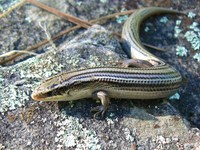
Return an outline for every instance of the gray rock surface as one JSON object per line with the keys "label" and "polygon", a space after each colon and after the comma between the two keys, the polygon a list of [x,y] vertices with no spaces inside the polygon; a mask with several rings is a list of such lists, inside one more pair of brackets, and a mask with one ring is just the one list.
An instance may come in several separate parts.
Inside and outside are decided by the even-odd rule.
{"label": "gray rock surface", "polygon": [[[120,31],[122,25],[118,24],[114,20],[104,26],[109,30],[97,25],[85,31],[81,30],[72,33],[43,47],[38,56],[24,59],[23,57],[11,66],[0,67],[0,149],[134,149],[135,147],[140,150],[147,149],[200,149],[199,112],[200,105],[199,100],[199,64],[195,61],[188,58],[178,58],[173,50],[163,54],[157,54],[179,70],[190,79],[186,87],[182,88],[180,92],[182,98],[176,101],[170,100],[169,102],[157,101],[153,101],[111,100],[111,107],[108,111],[104,119],[94,120],[90,111],[94,107],[100,104],[93,99],[84,99],[73,102],[38,102],[31,99],[30,95],[33,90],[42,80],[53,75],[66,71],[98,66],[115,66],[118,62],[126,58],[118,40],[113,36],[111,31]],[[36,7],[26,5],[12,13],[6,18],[4,18],[0,28],[1,33],[0,38],[1,49],[0,54],[13,49],[23,49],[41,40],[46,38],[46,33],[54,34],[72,25]],[[97,18],[102,15],[109,14],[132,6],[137,7],[154,5],[179,8],[179,2],[166,2],[162,4],[157,1],[137,1],[133,5],[131,1],[99,1],[95,3],[88,0],[84,2],[80,1],[60,1],[58,4],[53,1],[40,1],[44,3],[77,16],[83,19]],[[160,18],[150,20],[145,24],[150,28],[150,32],[141,32],[141,37],[143,42],[174,49],[173,45],[184,43],[189,46],[184,39],[180,38],[176,41],[173,37],[174,22],[175,18],[169,16],[169,21],[164,24],[159,22]],[[183,1],[182,8],[187,9],[192,9],[199,3]],[[40,25],[47,28],[46,32]],[[183,27],[186,31],[188,27]],[[197,17],[195,21],[199,21]]]}

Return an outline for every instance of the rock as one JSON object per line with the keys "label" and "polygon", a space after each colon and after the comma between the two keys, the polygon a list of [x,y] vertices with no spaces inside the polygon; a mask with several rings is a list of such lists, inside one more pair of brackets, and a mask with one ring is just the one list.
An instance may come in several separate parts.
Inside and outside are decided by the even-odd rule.
{"label": "rock", "polygon": [[[121,27],[113,21],[106,25],[109,31],[102,27],[97,25],[85,31],[79,30],[77,36],[72,39],[71,33],[68,38],[59,39],[59,42],[52,43],[47,46],[43,47],[45,53],[41,53],[36,56],[7,67],[0,67],[0,135],[0,149],[58,149],[132,149],[182,149],[199,148],[200,138],[200,133],[198,128],[192,128],[191,123],[186,118],[191,115],[197,125],[199,120],[198,111],[199,106],[198,97],[198,88],[189,91],[194,97],[190,98],[190,94],[182,100],[172,105],[168,103],[159,101],[156,103],[152,101],[111,100],[111,105],[104,119],[100,120],[94,120],[90,111],[92,107],[99,105],[93,99],[84,99],[72,103],[66,102],[36,102],[31,99],[30,95],[34,88],[43,80],[58,73],[73,70],[98,66],[106,66],[117,65],[117,62],[126,58],[118,41],[113,36],[109,30],[115,28],[120,31]],[[35,7],[28,5],[18,9],[9,17],[4,19],[0,27],[2,32],[0,45],[2,50],[0,53],[15,49],[23,49],[47,37],[45,31],[37,26],[38,22],[47,23],[48,33],[54,34],[67,27],[65,21],[59,22],[61,19]],[[125,5],[131,4],[130,2],[118,1],[113,2],[109,1],[96,3],[87,0],[83,2],[70,1],[58,1],[60,2],[41,0],[45,4],[61,9],[65,12],[69,11],[74,15],[79,16],[77,13],[84,19],[98,18],[104,14],[109,14],[124,9]],[[171,34],[167,32],[173,30],[173,22],[169,21],[167,27],[163,29],[158,25],[155,36],[161,40],[152,40],[152,36],[146,33],[142,38],[153,43],[171,45]],[[180,63],[174,55],[176,54],[172,51],[162,57],[170,59],[172,65],[181,70]],[[185,68],[189,68],[191,72],[196,70],[192,67],[193,61],[188,64],[184,63]],[[174,1],[173,5],[167,2],[167,6],[180,7],[180,3]],[[137,6],[148,2],[144,0],[141,4],[139,1],[130,6]],[[167,34],[170,40],[164,40],[165,36],[160,36]],[[155,29],[154,24],[150,23],[150,28]],[[188,111],[192,111],[195,115],[188,113]],[[188,4],[183,7],[190,8]],[[148,5],[155,2],[151,1]],[[26,8],[34,8],[29,10]],[[197,64],[194,68],[198,68]],[[182,72],[186,72],[183,68]],[[155,1],[156,5],[159,2]]]}

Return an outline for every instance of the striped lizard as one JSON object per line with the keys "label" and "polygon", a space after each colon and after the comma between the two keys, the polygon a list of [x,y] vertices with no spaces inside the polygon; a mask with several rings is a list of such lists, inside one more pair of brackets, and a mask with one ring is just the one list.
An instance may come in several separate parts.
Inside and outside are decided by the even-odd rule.
{"label": "striped lizard", "polygon": [[148,8],[138,9],[128,18],[123,27],[122,36],[124,43],[125,50],[127,54],[131,59],[123,62],[121,67],[99,67],[67,72],[51,77],[43,82],[33,91],[32,96],[33,100],[50,101],[69,101],[92,97],[100,99],[102,105],[92,109],[98,111],[94,116],[101,114],[103,115],[106,110],[109,108],[110,98],[129,99],[147,99],[151,100],[155,99],[166,98],[172,95],[180,88],[182,81],[182,77],[180,73],[174,68],[146,50],[141,43],[139,36],[139,30],[140,26],[145,19],[156,14],[162,14],[166,13],[177,14],[182,14],[182,12],[177,11],[164,8],[156,7],[146,7]]}

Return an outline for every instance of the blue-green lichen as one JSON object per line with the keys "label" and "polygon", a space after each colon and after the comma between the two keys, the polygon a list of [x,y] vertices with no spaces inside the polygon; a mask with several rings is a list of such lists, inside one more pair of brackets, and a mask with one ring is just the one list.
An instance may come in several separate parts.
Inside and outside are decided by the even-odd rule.
{"label": "blue-green lichen", "polygon": [[193,57],[195,59],[200,63],[200,53],[196,53]]}
{"label": "blue-green lichen", "polygon": [[150,30],[148,26],[146,26],[144,30],[146,32],[148,32]]}
{"label": "blue-green lichen", "polygon": [[196,14],[192,12],[189,12],[188,15],[188,17],[192,19],[193,18],[197,15]]}
{"label": "blue-green lichen", "polygon": [[128,15],[124,15],[124,16],[119,17],[116,19],[117,23],[121,23],[120,24],[124,22],[128,19]]}
{"label": "blue-green lichen", "polygon": [[55,142],[57,143],[57,149],[63,149],[72,148],[76,148],[77,150],[82,149],[98,150],[101,149],[101,145],[99,144],[100,142],[95,131],[87,129],[84,127],[79,123],[79,119],[74,117],[68,116],[64,110],[63,111],[62,109],[61,114],[55,115],[55,117],[56,119],[59,115],[59,119],[56,123],[55,121],[55,126],[57,126],[57,134],[55,138]]}
{"label": "blue-green lichen", "polygon": [[25,91],[24,89],[20,89],[20,88],[14,85],[8,85],[5,87],[4,88],[1,84],[0,86],[0,112],[3,113],[9,110],[13,110],[19,107],[25,106],[26,103],[30,98],[29,94],[30,95],[29,91],[30,85],[24,85]]}
{"label": "blue-green lichen", "polygon": [[183,46],[177,46],[176,49],[176,55],[183,57],[181,56],[187,56],[187,54],[188,50]]}
{"label": "blue-green lichen", "polygon": [[[194,21],[191,25],[190,24],[188,29],[184,34],[184,36],[189,43],[190,43],[193,50],[198,51],[200,50],[200,34],[199,23]],[[177,46],[176,49],[176,54],[179,56],[187,56],[188,51],[185,47],[181,46]],[[180,29],[181,22],[182,22],[181,20],[177,20],[176,23],[174,36],[177,37],[184,31]],[[192,59],[196,59],[199,63],[200,62],[199,53],[195,53],[192,57],[194,58]],[[188,15],[188,17],[192,19],[195,18],[196,14],[192,12],[189,12]]]}
{"label": "blue-green lichen", "polygon": [[82,5],[82,1],[80,1],[76,2],[77,5],[80,6]]}
{"label": "blue-green lichen", "polygon": [[181,20],[177,20],[176,23],[176,25],[180,25],[182,21]]}
{"label": "blue-green lichen", "polygon": [[174,36],[176,37],[180,36],[178,35],[183,31],[177,26],[175,26],[175,32]]}
{"label": "blue-green lichen", "polygon": [[180,36],[179,35],[182,31],[179,27],[181,23],[181,20],[177,20],[176,23],[175,29],[175,33],[174,36],[176,37]]}
{"label": "blue-green lichen", "polygon": [[199,38],[200,34],[200,33],[196,33],[195,31],[192,31],[190,30],[186,32],[184,36],[186,38],[189,43],[190,41],[190,45],[191,44],[193,49],[195,50],[199,50],[200,48],[200,36]]}
{"label": "blue-green lichen", "polygon": [[197,22],[193,22],[189,27],[191,29],[192,29],[197,32],[199,31],[198,27],[198,23]]}
{"label": "blue-green lichen", "polygon": [[179,100],[180,98],[180,94],[178,93],[176,93],[169,98],[171,100]]}
{"label": "blue-green lichen", "polygon": [[167,23],[169,19],[165,16],[161,18],[160,21],[162,23]]}
{"label": "blue-green lichen", "polygon": [[196,22],[194,22],[188,27],[192,30],[187,31],[184,36],[185,38],[186,36],[187,41],[191,43],[193,49],[195,50],[199,50],[200,48],[200,31],[198,27],[199,24]]}
{"label": "blue-green lichen", "polygon": [[107,0],[100,0],[100,2],[105,3],[107,3]]}

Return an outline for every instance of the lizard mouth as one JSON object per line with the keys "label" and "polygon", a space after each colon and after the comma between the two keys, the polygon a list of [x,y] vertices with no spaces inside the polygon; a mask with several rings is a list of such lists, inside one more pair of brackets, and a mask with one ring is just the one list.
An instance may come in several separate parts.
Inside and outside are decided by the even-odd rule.
{"label": "lizard mouth", "polygon": [[44,100],[45,96],[40,95],[42,94],[38,94],[34,92],[31,94],[31,98],[34,100],[41,101],[39,100]]}

